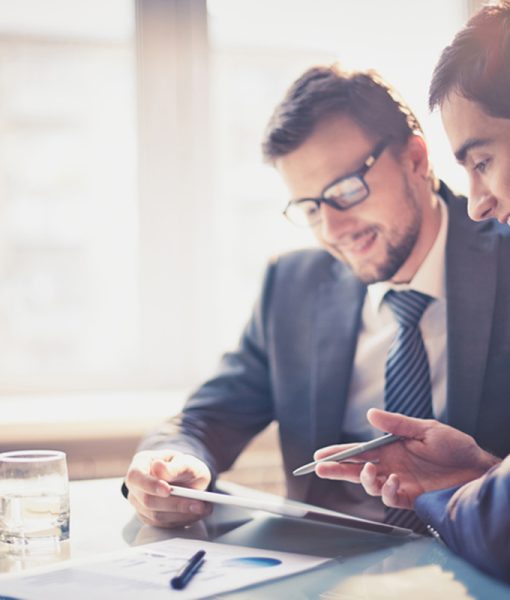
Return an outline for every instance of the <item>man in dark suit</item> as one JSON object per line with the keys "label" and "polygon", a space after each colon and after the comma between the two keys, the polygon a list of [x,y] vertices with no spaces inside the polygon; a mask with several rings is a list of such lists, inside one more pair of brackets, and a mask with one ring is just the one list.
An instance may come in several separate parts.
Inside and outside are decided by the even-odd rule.
{"label": "man in dark suit", "polygon": [[454,197],[444,184],[436,187],[420,127],[409,107],[374,73],[346,73],[333,66],[313,68],[296,81],[272,117],[264,143],[264,155],[281,173],[293,197],[285,211],[290,220],[311,226],[323,250],[306,250],[281,257],[269,264],[260,298],[235,352],[225,355],[215,376],[192,395],[182,412],[144,440],[125,477],[130,500],[144,522],[168,527],[199,519],[211,510],[205,503],[171,497],[168,482],[200,489],[213,485],[216,477],[230,467],[249,440],[275,419],[278,423],[289,497],[372,518],[384,518],[383,505],[356,486],[309,477],[293,478],[290,471],[308,461],[316,448],[329,444],[373,437],[376,430],[366,425],[365,414],[369,406],[385,407],[385,362],[398,324],[386,300],[388,293],[411,292],[430,301],[420,320],[420,344],[425,347],[425,363],[419,368],[427,380],[428,414],[466,431],[501,456],[510,450],[505,423],[510,422],[510,405],[502,400],[504,390],[510,389],[510,305],[502,299],[510,297],[510,238],[496,226],[480,226],[468,221],[463,200]]}
{"label": "man in dark suit", "polygon": [[[481,449],[472,438],[454,429],[431,420],[425,421],[375,410],[368,413],[369,421],[376,427],[403,437],[402,441],[369,456],[381,462],[360,467],[324,463],[316,471],[321,476],[361,483],[369,494],[382,497],[385,504],[392,507],[414,508],[423,521],[430,524],[451,549],[492,575],[510,581],[510,455],[501,461]],[[460,164],[466,168],[470,182],[469,215],[476,221],[495,219],[510,226],[510,2],[502,2],[497,5],[487,5],[474,15],[443,52],[434,73],[430,88],[430,108],[440,107],[444,126],[454,153]],[[339,451],[339,446],[318,451],[317,457],[326,457],[329,453]],[[509,390],[501,387],[501,401],[507,401]],[[509,428],[510,423],[507,419],[501,426]],[[510,296],[500,299],[509,303]],[[483,446],[491,448],[485,440]]]}

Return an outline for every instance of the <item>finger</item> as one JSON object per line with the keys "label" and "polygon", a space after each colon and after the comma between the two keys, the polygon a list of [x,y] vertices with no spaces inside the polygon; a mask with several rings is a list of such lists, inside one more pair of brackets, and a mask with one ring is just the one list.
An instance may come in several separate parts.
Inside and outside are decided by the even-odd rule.
{"label": "finger", "polygon": [[142,492],[140,489],[136,488],[130,493],[129,500],[133,497],[138,507],[143,507],[145,511],[156,512],[167,512],[184,513],[191,512],[194,514],[200,514],[204,511],[201,506],[202,502],[196,501],[200,508],[194,510],[190,510],[190,505],[193,501],[183,498],[172,496],[165,498],[159,497],[148,493]]}
{"label": "finger", "polygon": [[317,476],[324,479],[328,479],[348,481],[354,483],[359,483],[360,472],[363,467],[363,463],[358,464],[349,464],[330,462],[325,462],[316,466],[315,472]]}
{"label": "finger", "polygon": [[350,449],[358,445],[354,443],[349,444],[338,444],[329,446],[316,450],[313,456],[313,460],[319,460],[327,457],[333,454]]}
{"label": "finger", "polygon": [[360,475],[360,481],[368,495],[374,496],[380,496],[382,486],[386,480],[386,476],[383,474],[378,474],[377,466],[371,463],[366,463],[361,470]]}
{"label": "finger", "polygon": [[149,474],[151,465],[154,460],[171,461],[175,457],[181,453],[174,451],[164,449],[166,450],[144,451],[138,452],[133,458],[130,468],[136,469]]}
{"label": "finger", "polygon": [[179,457],[174,457],[169,461],[165,461],[158,459],[152,461],[150,469],[151,475],[168,482],[186,482],[187,480],[194,479],[194,475],[190,471],[190,467],[185,461],[179,460]]}
{"label": "finger", "polygon": [[383,486],[381,491],[382,495],[382,502],[389,507],[407,509],[409,510],[413,509],[413,502],[409,496],[401,486],[398,476],[395,474],[391,474]]}
{"label": "finger", "polygon": [[155,459],[164,460],[171,460],[177,454],[173,451],[167,450],[161,450],[159,451],[141,451],[135,455],[128,469],[125,480],[127,487],[131,490],[136,487],[142,489],[143,491],[164,497],[168,496],[170,489],[167,483],[161,481],[151,473],[151,464]]}
{"label": "finger", "polygon": [[151,494],[155,496],[168,497],[171,487],[165,482],[145,471],[135,466],[131,466],[128,471],[125,480],[130,494],[138,490],[144,493]]}
{"label": "finger", "polygon": [[165,461],[158,459],[152,462],[150,470],[152,475],[167,482],[180,483],[186,484],[192,487],[206,488],[210,479],[209,475],[204,469],[202,463],[187,455],[177,454],[169,461]]}
{"label": "finger", "polygon": [[[207,505],[194,501],[182,502],[182,499],[178,501],[172,500],[168,505],[165,510],[155,510],[148,507],[133,494],[130,496],[129,500],[134,507],[141,521],[146,524],[159,527],[176,527],[189,524],[201,519],[212,512],[212,505]],[[198,505],[202,505],[199,511],[191,510],[193,504]]]}
{"label": "finger", "polygon": [[426,431],[430,428],[434,421],[430,419],[421,419],[410,417],[396,413],[389,412],[378,409],[372,408],[367,411],[367,418],[371,425],[385,432],[408,438],[413,438],[422,439],[425,435]]}
{"label": "finger", "polygon": [[383,485],[381,489],[381,497],[384,504],[389,507],[398,508],[407,508],[401,505],[401,500],[399,497],[399,487],[400,483],[398,478],[395,474],[391,474]]}

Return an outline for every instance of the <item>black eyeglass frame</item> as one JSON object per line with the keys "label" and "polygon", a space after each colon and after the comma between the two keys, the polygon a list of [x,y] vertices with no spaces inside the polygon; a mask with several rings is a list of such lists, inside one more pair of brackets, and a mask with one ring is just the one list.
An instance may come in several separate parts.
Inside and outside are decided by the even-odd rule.
{"label": "black eyeglass frame", "polygon": [[[337,210],[344,211],[349,209],[364,201],[370,195],[370,190],[364,178],[366,174],[375,163],[389,144],[392,138],[388,137],[378,142],[371,153],[365,160],[361,168],[348,174],[342,176],[329,183],[323,190],[320,197],[315,198],[309,197],[289,201],[283,213],[283,214],[291,223],[296,224],[293,220],[288,217],[288,212],[291,207],[297,207],[306,202],[314,202],[319,210],[322,203],[323,203]],[[357,200],[347,205],[343,206],[333,199],[329,198],[325,195],[330,189],[342,182],[352,178],[357,178],[361,183],[366,193]],[[308,223],[308,226],[314,226],[320,222],[320,215],[318,220],[312,223]]]}

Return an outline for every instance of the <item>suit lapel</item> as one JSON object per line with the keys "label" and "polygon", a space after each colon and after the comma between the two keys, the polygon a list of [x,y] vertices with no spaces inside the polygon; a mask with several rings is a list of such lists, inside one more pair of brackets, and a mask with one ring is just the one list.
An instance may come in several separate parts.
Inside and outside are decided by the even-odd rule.
{"label": "suit lapel", "polygon": [[448,423],[470,434],[474,434],[481,400],[484,374],[489,349],[496,290],[497,268],[497,237],[490,234],[491,228],[490,224],[472,224],[465,213],[465,203],[453,199],[448,202],[450,215],[446,257],[448,346],[447,419]]}
{"label": "suit lapel", "polygon": [[353,360],[359,331],[362,303],[367,288],[344,266],[339,263],[333,265],[334,279],[323,283],[319,289],[316,316],[316,336],[313,355],[314,364],[311,412],[314,434],[314,448],[338,442],[341,438],[342,424],[351,375]]}

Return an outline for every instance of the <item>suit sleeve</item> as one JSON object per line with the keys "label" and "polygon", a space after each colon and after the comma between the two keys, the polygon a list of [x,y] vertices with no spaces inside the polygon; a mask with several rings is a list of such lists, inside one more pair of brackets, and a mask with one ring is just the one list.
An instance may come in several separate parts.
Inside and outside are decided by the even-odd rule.
{"label": "suit sleeve", "polygon": [[273,262],[267,269],[262,292],[249,321],[243,332],[237,350],[223,356],[215,375],[191,395],[181,413],[169,420],[142,441],[139,450],[168,448],[191,454],[201,459],[209,466],[214,480],[218,474],[230,467],[251,438],[267,426],[274,419],[267,348],[268,344],[266,327],[267,313],[269,309],[275,266]]}
{"label": "suit sleeve", "polygon": [[455,552],[488,573],[510,582],[510,455],[505,460],[480,478],[462,486],[423,494],[416,500],[415,509],[420,518],[431,525],[439,534],[445,543]]}

